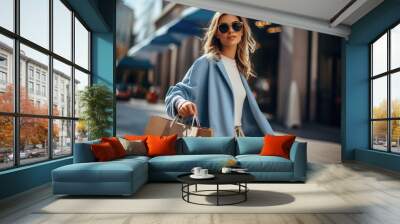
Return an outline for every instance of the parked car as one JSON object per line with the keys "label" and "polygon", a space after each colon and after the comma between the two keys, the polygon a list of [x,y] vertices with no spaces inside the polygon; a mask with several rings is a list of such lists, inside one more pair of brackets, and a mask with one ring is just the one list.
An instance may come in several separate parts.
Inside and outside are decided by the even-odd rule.
{"label": "parked car", "polygon": [[159,96],[158,92],[156,87],[153,86],[149,88],[149,90],[146,95],[146,99],[148,103],[157,103]]}
{"label": "parked car", "polygon": [[146,96],[147,91],[144,87],[137,84],[134,84],[132,88],[132,97],[142,99],[144,99]]}
{"label": "parked car", "polygon": [[43,150],[39,149],[32,151],[31,152],[30,158],[31,157],[37,157],[35,158],[40,157],[44,156],[45,152]]}
{"label": "parked car", "polygon": [[[30,150],[22,150],[24,151],[20,151],[20,159],[24,159],[31,158],[32,156],[32,154]],[[11,153],[9,155],[8,153],[8,157],[7,155],[9,161],[12,161],[14,159],[14,155],[15,154]]]}
{"label": "parked car", "polygon": [[116,89],[116,98],[119,100],[129,100],[131,96],[131,90],[128,85],[124,83],[119,83],[121,84],[117,84]]}
{"label": "parked car", "polygon": [[30,150],[22,150],[24,151],[20,151],[20,159],[26,159],[32,157],[32,151]]}
{"label": "parked car", "polygon": [[61,155],[62,154],[62,150],[58,148],[56,149],[54,149],[53,152],[55,156]]}

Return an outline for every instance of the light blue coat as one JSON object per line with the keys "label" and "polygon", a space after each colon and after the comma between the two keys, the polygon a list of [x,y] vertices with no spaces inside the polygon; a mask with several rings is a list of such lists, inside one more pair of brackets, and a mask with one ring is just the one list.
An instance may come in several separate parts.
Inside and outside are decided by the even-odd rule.
{"label": "light blue coat", "polygon": [[[233,92],[229,77],[221,60],[209,57],[203,55],[196,60],[185,75],[182,81],[173,86],[168,89],[165,100],[166,106],[166,111],[169,116],[173,118],[177,115],[176,103],[181,100],[188,100],[196,104],[198,110],[199,120],[202,127],[211,127],[214,131],[214,136],[234,136],[234,99]],[[243,131],[246,136],[263,136],[266,134],[273,134],[273,131],[269,123],[260,110],[252,92],[249,87],[247,81],[243,75],[240,76],[247,95],[243,105],[243,109],[241,122]]]}

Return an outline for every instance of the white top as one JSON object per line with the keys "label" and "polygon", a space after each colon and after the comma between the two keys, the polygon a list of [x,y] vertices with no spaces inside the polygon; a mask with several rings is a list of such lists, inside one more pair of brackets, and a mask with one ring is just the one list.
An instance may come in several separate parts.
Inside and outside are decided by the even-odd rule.
{"label": "white top", "polygon": [[234,122],[235,126],[241,126],[241,122],[243,105],[246,95],[245,89],[241,80],[239,71],[237,67],[235,59],[230,58],[225,56],[221,54],[221,59],[224,65],[226,72],[227,72],[231,82],[232,90],[234,97]]}

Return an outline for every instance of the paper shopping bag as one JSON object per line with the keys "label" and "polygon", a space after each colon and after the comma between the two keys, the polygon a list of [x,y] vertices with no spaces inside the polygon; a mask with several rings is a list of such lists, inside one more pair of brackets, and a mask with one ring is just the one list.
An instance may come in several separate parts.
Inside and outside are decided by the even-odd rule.
{"label": "paper shopping bag", "polygon": [[185,129],[185,125],[181,123],[177,122],[172,119],[166,117],[156,116],[151,116],[146,126],[144,133],[146,135],[154,135],[163,136],[176,134],[179,136],[177,137],[182,137]]}
{"label": "paper shopping bag", "polygon": [[[198,116],[194,116],[192,120],[192,123],[190,127],[186,128],[183,135],[185,136],[198,137],[212,137],[213,135],[213,129],[204,127],[201,127],[200,123],[197,117]],[[197,126],[194,125],[195,121],[197,125]]]}

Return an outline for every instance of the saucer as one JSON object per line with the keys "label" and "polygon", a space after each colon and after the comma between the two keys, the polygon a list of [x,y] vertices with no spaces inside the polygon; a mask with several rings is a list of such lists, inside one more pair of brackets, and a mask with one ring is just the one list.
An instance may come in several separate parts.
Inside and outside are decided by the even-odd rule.
{"label": "saucer", "polygon": [[190,174],[190,178],[197,179],[210,179],[215,177],[215,176],[211,174],[203,175],[196,175],[192,174],[191,176]]}

